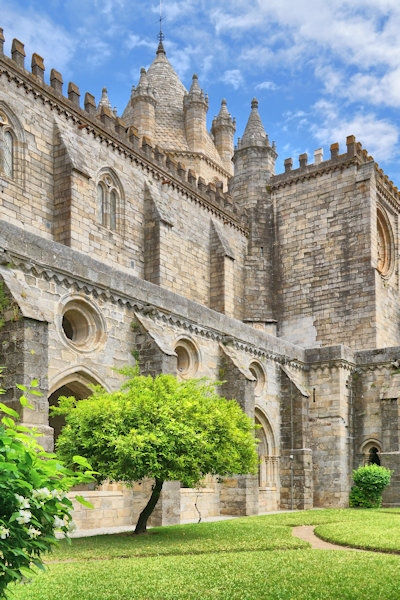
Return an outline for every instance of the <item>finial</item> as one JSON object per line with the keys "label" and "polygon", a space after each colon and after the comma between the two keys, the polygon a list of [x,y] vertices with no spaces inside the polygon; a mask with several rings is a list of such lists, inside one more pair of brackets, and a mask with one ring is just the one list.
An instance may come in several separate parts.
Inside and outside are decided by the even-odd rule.
{"label": "finial", "polygon": [[251,108],[253,109],[258,108],[258,100],[255,98],[254,97],[251,103]]}
{"label": "finial", "polygon": [[165,51],[163,45],[163,41],[165,37],[163,32],[162,29],[162,23],[163,19],[162,14],[162,0],[160,0],[160,15],[159,19],[160,25],[160,30],[158,36],[159,41],[158,48],[156,54],[165,54]]}

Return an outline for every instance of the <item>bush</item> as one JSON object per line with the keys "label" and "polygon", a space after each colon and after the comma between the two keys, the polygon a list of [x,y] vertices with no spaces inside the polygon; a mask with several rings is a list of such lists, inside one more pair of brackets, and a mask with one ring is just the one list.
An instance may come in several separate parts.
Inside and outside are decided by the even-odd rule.
{"label": "bush", "polygon": [[391,471],[375,464],[365,466],[360,467],[353,472],[353,480],[355,484],[351,489],[349,500],[350,507],[375,508],[380,508],[382,501],[382,491],[389,485],[391,477]]}
{"label": "bush", "polygon": [[[80,457],[76,457],[76,461],[86,472],[74,472],[68,469],[52,454],[45,452],[36,439],[37,433],[17,423],[20,415],[15,411],[0,402],[0,413],[5,414],[0,422],[0,598],[5,598],[7,585],[13,581],[19,581],[35,567],[43,568],[41,555],[49,550],[57,543],[56,534],[57,529],[67,535],[72,525],[72,503],[66,496],[66,492],[74,485],[93,480],[89,464]],[[21,398],[21,404],[30,407],[24,394]]]}

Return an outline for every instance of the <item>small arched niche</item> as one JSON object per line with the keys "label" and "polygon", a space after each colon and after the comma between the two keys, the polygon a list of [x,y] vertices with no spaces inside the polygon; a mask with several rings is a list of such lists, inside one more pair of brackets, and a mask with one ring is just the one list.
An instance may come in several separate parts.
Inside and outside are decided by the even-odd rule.
{"label": "small arched niche", "polygon": [[369,440],[364,443],[361,450],[363,458],[363,464],[366,465],[375,464],[380,466],[381,463],[379,455],[381,451],[381,447],[380,443],[376,440]]}

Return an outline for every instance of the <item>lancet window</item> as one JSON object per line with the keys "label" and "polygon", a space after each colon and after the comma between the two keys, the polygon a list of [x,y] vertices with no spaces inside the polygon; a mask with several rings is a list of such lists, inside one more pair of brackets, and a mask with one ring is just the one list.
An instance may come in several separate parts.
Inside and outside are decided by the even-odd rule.
{"label": "lancet window", "polygon": [[97,219],[100,224],[114,231],[118,230],[120,227],[120,215],[121,195],[120,188],[115,177],[108,173],[101,175],[97,185]]}
{"label": "lancet window", "polygon": [[25,147],[24,132],[16,116],[14,115],[9,106],[4,103],[0,102],[0,176],[11,180],[20,185],[24,185],[24,159]]}

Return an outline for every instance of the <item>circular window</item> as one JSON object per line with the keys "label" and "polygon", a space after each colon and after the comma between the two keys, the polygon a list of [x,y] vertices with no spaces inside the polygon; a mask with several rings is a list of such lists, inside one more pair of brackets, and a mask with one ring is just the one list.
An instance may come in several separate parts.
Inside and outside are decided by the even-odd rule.
{"label": "circular window", "polygon": [[177,366],[178,376],[185,377],[193,377],[197,371],[199,366],[198,353],[196,348],[192,342],[188,340],[179,340],[175,348],[176,356],[177,354]]}
{"label": "circular window", "polygon": [[105,335],[105,324],[98,310],[86,301],[78,299],[68,301],[63,308],[61,322],[61,328],[64,338],[72,345],[82,351],[89,351],[94,349],[103,339]]}
{"label": "circular window", "polygon": [[264,370],[260,364],[256,362],[250,363],[249,369],[251,373],[256,379],[255,384],[255,394],[258,395],[263,391],[266,382],[266,378]]}
{"label": "circular window", "polygon": [[393,269],[393,250],[394,246],[392,229],[388,220],[382,211],[378,209],[377,212],[377,269],[383,277],[389,277]]}

